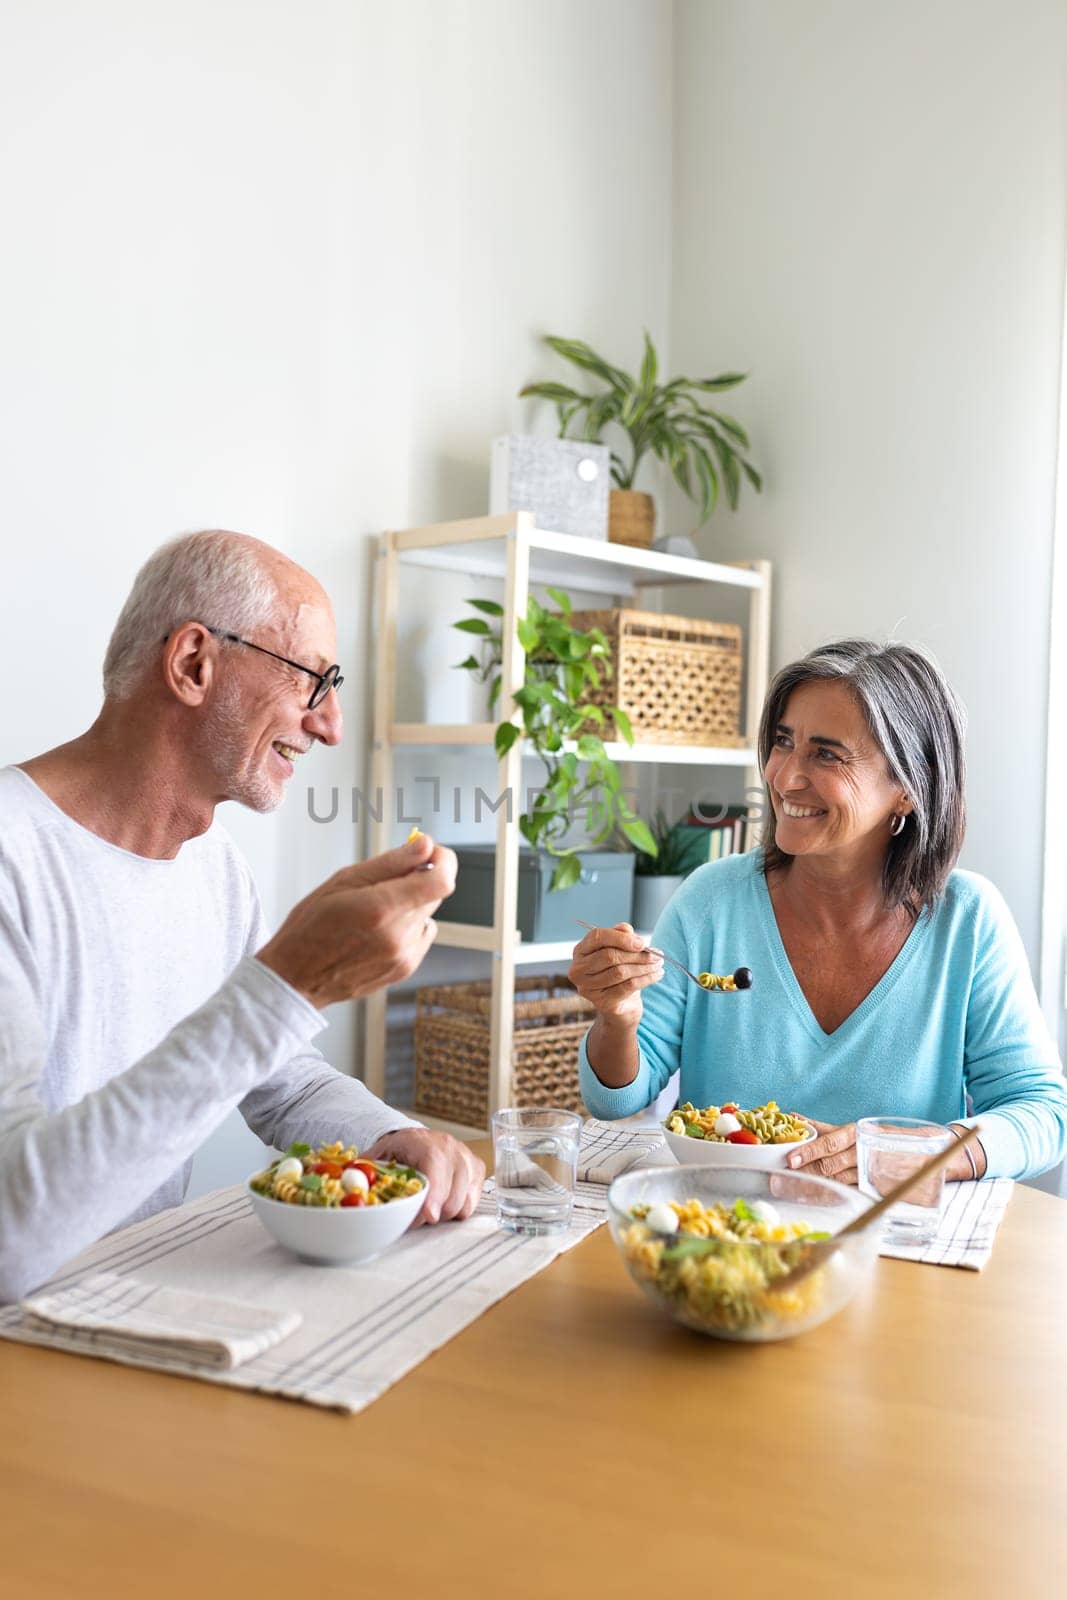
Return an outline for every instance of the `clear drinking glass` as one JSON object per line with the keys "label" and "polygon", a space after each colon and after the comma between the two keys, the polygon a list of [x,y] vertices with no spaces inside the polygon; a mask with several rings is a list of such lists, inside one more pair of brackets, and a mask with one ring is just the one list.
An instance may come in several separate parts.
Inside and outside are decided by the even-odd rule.
{"label": "clear drinking glass", "polygon": [[524,1234],[548,1234],[564,1230],[570,1225],[574,1201],[581,1120],[577,1113],[549,1108],[505,1108],[493,1114],[492,1123],[498,1224],[507,1230]]}
{"label": "clear drinking glass", "polygon": [[[858,1183],[861,1192],[873,1199],[880,1198],[954,1140],[954,1134],[942,1125],[909,1118],[887,1117],[862,1118],[857,1124]],[[893,1206],[884,1220],[884,1241],[893,1244],[924,1246],[932,1242],[937,1233],[944,1200],[944,1171],[943,1167],[906,1198]]]}

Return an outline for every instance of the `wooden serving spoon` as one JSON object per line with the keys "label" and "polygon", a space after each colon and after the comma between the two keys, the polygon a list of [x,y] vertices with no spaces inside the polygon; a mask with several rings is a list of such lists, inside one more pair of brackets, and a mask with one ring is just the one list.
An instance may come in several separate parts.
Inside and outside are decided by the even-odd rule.
{"label": "wooden serving spoon", "polygon": [[956,1150],[965,1148],[978,1139],[981,1129],[976,1124],[964,1135],[936,1154],[863,1213],[851,1221],[828,1241],[812,1243],[804,1259],[786,1275],[768,1284],[768,1291],[775,1294],[785,1289],[793,1287],[826,1261],[837,1249],[841,1240],[849,1235],[863,1231],[904,1197],[947,1164]]}

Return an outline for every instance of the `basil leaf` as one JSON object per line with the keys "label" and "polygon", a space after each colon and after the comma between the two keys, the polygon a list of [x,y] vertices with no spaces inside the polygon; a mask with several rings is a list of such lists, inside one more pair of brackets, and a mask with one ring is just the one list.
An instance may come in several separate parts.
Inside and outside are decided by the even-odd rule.
{"label": "basil leaf", "polygon": [[732,1209],[737,1217],[743,1220],[755,1222],[759,1220],[757,1213],[752,1209],[744,1199],[739,1197],[735,1202]]}
{"label": "basil leaf", "polygon": [[316,1192],[320,1191],[322,1187],[322,1176],[319,1174],[305,1174],[300,1181],[300,1187],[304,1189]]}
{"label": "basil leaf", "polygon": [[663,1261],[673,1261],[695,1256],[706,1255],[716,1250],[723,1241],[702,1237],[689,1237],[679,1239],[664,1249],[662,1257]]}
{"label": "basil leaf", "polygon": [[702,1139],[704,1136],[703,1131],[698,1125],[688,1122],[684,1123],[684,1132],[686,1136]]}
{"label": "basil leaf", "polygon": [[310,1144],[302,1142],[293,1142],[285,1153],[286,1158],[294,1157],[302,1159],[310,1154],[312,1148]]}

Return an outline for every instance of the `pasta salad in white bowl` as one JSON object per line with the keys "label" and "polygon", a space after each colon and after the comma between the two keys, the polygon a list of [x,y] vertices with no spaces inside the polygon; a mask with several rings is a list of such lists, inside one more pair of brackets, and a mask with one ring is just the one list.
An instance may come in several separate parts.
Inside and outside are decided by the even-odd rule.
{"label": "pasta salad in white bowl", "polygon": [[805,1119],[793,1113],[782,1112],[772,1099],[759,1108],[743,1109],[729,1101],[699,1110],[689,1102],[682,1103],[667,1118],[664,1124],[666,1142],[680,1164],[713,1165],[763,1169],[786,1168],[789,1152],[817,1137],[815,1128]]}
{"label": "pasta salad in white bowl", "polygon": [[373,1259],[402,1236],[417,1218],[427,1195],[427,1177],[413,1168],[360,1156],[356,1148],[337,1143],[316,1147],[298,1142],[266,1169],[248,1179],[248,1195],[257,1218],[282,1246],[305,1260],[328,1265],[355,1264]]}

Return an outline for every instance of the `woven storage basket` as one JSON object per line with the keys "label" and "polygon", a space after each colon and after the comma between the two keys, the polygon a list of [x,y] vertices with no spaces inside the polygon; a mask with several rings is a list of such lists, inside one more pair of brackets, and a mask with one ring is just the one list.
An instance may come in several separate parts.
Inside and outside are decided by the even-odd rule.
{"label": "woven storage basket", "polygon": [[[415,1044],[416,1083],[415,1111],[473,1126],[489,1126],[490,1040],[490,984],[484,981],[419,988],[416,997]],[[510,1102],[522,1106],[548,1106],[583,1111],[578,1085],[577,1048],[595,1014],[592,1006],[580,997],[564,977],[523,977],[515,980],[514,1025]]]}
{"label": "woven storage basket", "polygon": [[630,718],[636,742],[740,747],[745,743],[740,731],[742,646],[740,626],[636,610],[575,611],[569,621],[584,632],[595,627],[603,630],[611,650],[613,674],[587,696],[594,704],[618,706]]}

